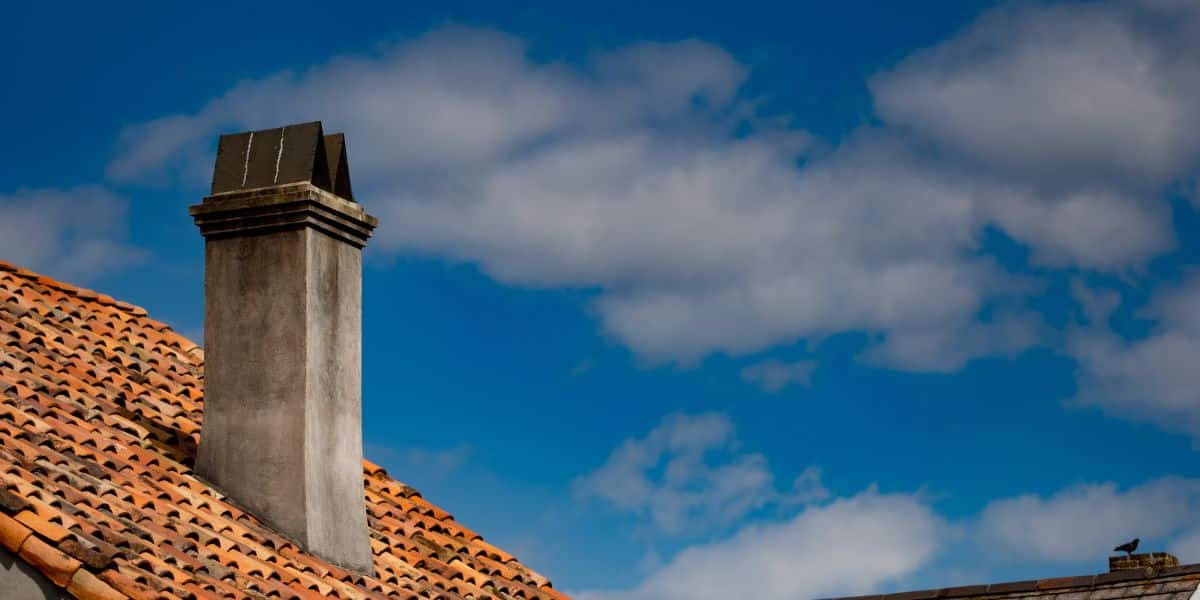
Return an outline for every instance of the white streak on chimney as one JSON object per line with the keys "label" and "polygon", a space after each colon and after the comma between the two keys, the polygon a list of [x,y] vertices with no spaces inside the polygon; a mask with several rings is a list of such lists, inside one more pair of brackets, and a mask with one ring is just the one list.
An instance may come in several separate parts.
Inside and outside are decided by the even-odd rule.
{"label": "white streak on chimney", "polygon": [[245,186],[248,174],[248,164],[252,146],[253,138],[254,134],[251,132],[248,140],[245,154],[243,174],[242,184],[243,188]]}
{"label": "white streak on chimney", "polygon": [[275,167],[273,183],[278,183],[279,168],[284,147],[284,143],[286,131],[286,127],[281,128],[279,146]]}

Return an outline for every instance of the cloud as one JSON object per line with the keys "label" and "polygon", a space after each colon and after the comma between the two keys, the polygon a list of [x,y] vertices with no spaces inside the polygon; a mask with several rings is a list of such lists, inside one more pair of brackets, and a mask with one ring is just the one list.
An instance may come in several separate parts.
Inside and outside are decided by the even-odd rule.
{"label": "cloud", "polygon": [[578,478],[573,484],[577,497],[598,499],[620,511],[633,514],[644,520],[655,533],[671,535],[707,533],[729,525],[770,504],[803,504],[824,499],[829,493],[820,483],[820,471],[808,469],[796,479],[791,490],[778,491],[765,457],[760,454],[740,452],[734,425],[725,414],[706,413],[697,415],[671,414],[645,436],[627,439],[611,453],[603,466]]}
{"label": "cloud", "polygon": [[482,167],[570,132],[588,131],[594,134],[647,122],[666,126],[691,110],[707,112],[700,104],[726,105],[745,76],[745,69],[722,50],[696,40],[669,44],[642,43],[594,55],[583,71],[557,63],[537,63],[527,59],[525,43],[513,37],[489,30],[449,26],[370,55],[344,56],[305,71],[285,71],[239,84],[195,113],[172,115],[129,127],[122,133],[118,154],[108,167],[109,176],[126,182],[155,176],[162,170],[202,173],[210,167],[215,133],[224,129],[275,127],[286,121],[324,120],[329,127],[351,131],[354,170],[368,176],[368,182],[402,181],[407,189],[421,182],[428,186],[454,185],[472,167]]}
{"label": "cloud", "polygon": [[[920,580],[926,586],[988,582],[988,571],[1017,563],[1085,564],[1107,554],[1113,546],[1140,535],[1145,549],[1167,549],[1186,562],[1200,558],[1200,530],[1193,518],[1200,506],[1200,480],[1166,476],[1124,489],[1111,482],[1074,484],[1045,497],[1028,494],[993,500],[979,514],[952,521],[937,513],[920,494],[881,494],[873,487],[858,494],[808,506],[787,519],[745,523],[730,537],[693,545],[665,559],[656,556],[654,567],[637,586],[623,590],[590,590],[575,595],[582,600],[702,599],[742,596],[765,599],[838,596],[900,589]],[[946,579],[962,565],[964,556],[973,574],[971,580]]]}
{"label": "cloud", "polygon": [[934,46],[914,53],[895,68],[869,80],[878,115],[891,128],[937,146],[953,162],[966,163],[985,177],[1025,189],[988,205],[988,217],[1014,238],[1033,247],[1035,261],[1058,267],[1075,265],[1106,270],[1136,266],[1174,246],[1169,209],[1160,196],[1164,185],[1190,176],[1200,164],[1200,132],[1185,124],[1196,121],[1200,95],[1200,8],[1194,2],[1148,1],[1123,2],[1009,3],[986,14],[963,31]]}
{"label": "cloud", "polygon": [[1181,549],[1184,558],[1195,558],[1200,529],[1195,526],[1194,516],[1200,508],[1200,480],[1179,478],[1161,478],[1124,490],[1111,483],[1073,485],[1045,498],[1034,495],[1025,495],[990,502],[983,511],[977,528],[982,547],[1009,560],[1023,560],[1033,562],[1080,562],[1104,555],[1109,549],[1134,537],[1140,537],[1144,540],[1163,540],[1180,535],[1172,547]]}
{"label": "cloud", "polygon": [[945,523],[914,495],[881,494],[871,489],[854,496],[804,510],[790,519],[747,525],[731,537],[688,548],[680,552],[633,589],[620,591],[592,591],[575,594],[581,600],[703,600],[741,597],[767,600],[821,597],[865,593],[885,583],[910,574],[929,563],[935,557]]}
{"label": "cloud", "polygon": [[971,157],[995,169],[1022,177],[1064,183],[1115,177],[1133,184],[1161,184],[1196,166],[1200,156],[1200,132],[1193,127],[1200,94],[1200,6],[1185,0],[1135,0],[1124,2],[1009,3],[991,11],[963,31],[934,46],[914,53],[896,68],[872,78],[870,84],[879,116],[889,124],[940,144],[959,155]]}
{"label": "cloud", "polygon": [[[1110,414],[1149,422],[1171,431],[1187,433],[1200,441],[1200,372],[1194,367],[1200,360],[1200,313],[1195,308],[1200,305],[1200,273],[1193,272],[1179,285],[1158,291],[1142,315],[1155,323],[1146,336],[1130,340],[1112,331],[1103,312],[1112,310],[1113,300],[1099,308],[1090,309],[1100,318],[1089,326],[1076,329],[1068,337],[1068,352],[1079,364],[1079,388],[1074,399],[1081,404],[1098,406]],[[1096,304],[1095,295],[1084,289],[1081,301],[1087,306]]]}
{"label": "cloud", "polygon": [[816,366],[814,361],[804,360],[789,362],[774,360],[768,360],[745,366],[740,372],[741,379],[754,383],[769,393],[776,393],[791,385],[807,385]]}
{"label": "cloud", "polygon": [[[641,43],[591,54],[579,64],[534,60],[519,39],[493,31],[448,26],[370,54],[343,56],[304,71],[288,71],[241,83],[193,114],[172,115],[127,128],[108,174],[122,181],[205,172],[216,132],[318,119],[349,134],[358,195],[383,221],[373,244],[376,252],[420,254],[475,264],[500,283],[531,288],[568,288],[586,291],[604,332],[648,361],[691,365],[715,353],[741,355],[845,332],[867,333],[863,359],[898,369],[949,371],[976,357],[1017,353],[1044,339],[1041,322],[1021,301],[1027,287],[1000,267],[981,242],[990,227],[1027,246],[1036,264],[1117,272],[1133,268],[1173,247],[1168,207],[1159,199],[1159,187],[1194,162],[1197,133],[1176,124],[1192,113],[1190,11],[1183,3],[1138,4],[1133,8],[1025,4],[994,10],[966,31],[870,79],[883,127],[863,128],[827,149],[783,115],[758,115],[742,87],[749,70],[725,51],[705,42]],[[1113,56],[1109,72],[1089,59],[1108,33],[1132,56]],[[1048,51],[1047,65],[1031,58]]]}
{"label": "cloud", "polygon": [[[989,571],[1021,564],[1084,565],[1132,537],[1141,537],[1145,548],[1174,551],[1184,561],[1200,558],[1200,529],[1193,521],[1200,508],[1200,479],[1166,476],[1125,488],[1112,482],[1076,483],[1047,495],[1023,494],[995,499],[976,512],[951,519],[935,511],[926,492],[881,494],[874,485],[855,495],[837,497],[821,483],[821,471],[812,466],[795,479],[789,491],[777,490],[764,456],[739,453],[733,423],[723,414],[671,415],[644,437],[627,439],[613,451],[605,465],[576,481],[577,493],[606,501],[615,508],[638,515],[656,527],[634,533],[657,544],[689,527],[707,537],[666,556],[653,550],[643,559],[641,583],[623,590],[589,590],[575,595],[582,600],[701,599],[741,596],[768,599],[859,594],[912,585],[936,586],[986,582]],[[778,517],[762,518],[746,505],[776,505]],[[732,534],[695,526],[721,520],[732,526]],[[976,580],[945,579],[966,566]],[[719,482],[731,479],[756,482],[748,486],[725,486]],[[725,476],[724,470],[753,472],[753,478]]]}
{"label": "cloud", "polygon": [[141,262],[145,257],[145,252],[127,242],[127,200],[101,187],[87,186],[67,189],[23,189],[7,194],[0,194],[0,212],[5,216],[0,222],[0,259],[62,279],[77,281],[93,280],[106,273]]}

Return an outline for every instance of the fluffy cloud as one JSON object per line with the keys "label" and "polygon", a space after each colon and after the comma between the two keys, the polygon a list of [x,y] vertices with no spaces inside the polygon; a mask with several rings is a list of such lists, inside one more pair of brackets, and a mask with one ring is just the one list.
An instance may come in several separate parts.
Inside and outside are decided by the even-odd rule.
{"label": "fluffy cloud", "polygon": [[0,196],[0,212],[5,216],[0,222],[0,257],[9,262],[63,279],[84,281],[144,259],[144,252],[127,243],[127,201],[102,187],[90,186],[67,189],[27,189]]}
{"label": "fluffy cloud", "polygon": [[1062,490],[1047,498],[1025,495],[991,502],[983,511],[977,528],[983,547],[1010,560],[1077,562],[1100,556],[1109,549],[1134,537],[1159,540],[1178,537],[1171,547],[1181,549],[1183,559],[1195,558],[1200,529],[1195,526],[1193,517],[1200,508],[1200,480],[1164,477],[1123,491],[1112,483],[1076,485]]}
{"label": "fluffy cloud", "polygon": [[1189,28],[1195,13],[1184,3],[1138,3],[1133,7],[1025,4],[992,12],[964,32],[870,80],[884,128],[860,130],[837,148],[814,153],[810,135],[756,114],[740,90],[748,70],[723,50],[703,42],[645,43],[593,54],[578,65],[532,60],[520,41],[497,32],[447,27],[369,55],[341,57],[302,72],[285,72],[238,85],[194,114],[169,116],[129,128],[108,173],[121,180],[204,172],[216,132],[316,119],[349,133],[359,195],[383,221],[373,248],[472,262],[506,285],[588,289],[605,332],[649,360],[691,364],[713,353],[742,354],[848,331],[867,332],[866,359],[906,370],[950,370],[977,356],[1017,352],[1041,340],[1038,320],[1020,309],[1021,288],[979,245],[990,226],[1029,246],[1034,260],[1049,266],[1117,270],[1137,265],[1173,246],[1169,212],[1156,190],[1195,161],[1197,133],[1176,124],[1194,112]]}
{"label": "fluffy cloud", "polygon": [[1200,131],[1193,127],[1200,96],[1200,8],[1189,0],[1137,0],[1122,2],[1011,3],[989,13],[962,32],[930,48],[915,53],[896,68],[870,81],[879,115],[890,124],[946,146],[956,154],[972,157],[1004,172],[1061,183],[1115,177],[1137,184],[1160,184],[1195,166],[1200,158]]}
{"label": "fluffy cloud", "polygon": [[1114,307],[1113,299],[1084,290],[1076,290],[1085,306],[1090,306],[1094,322],[1070,334],[1068,350],[1080,365],[1080,381],[1076,400],[1084,404],[1095,405],[1114,415],[1148,421],[1166,429],[1190,434],[1200,440],[1200,371],[1196,367],[1200,357],[1200,273],[1193,273],[1179,286],[1159,291],[1143,315],[1156,323],[1145,337],[1129,340],[1111,331],[1107,325],[1107,311]]}
{"label": "fluffy cloud", "polygon": [[591,134],[651,123],[667,127],[691,111],[710,112],[712,107],[726,107],[745,76],[745,69],[719,48],[696,41],[667,44],[644,43],[593,56],[583,70],[556,63],[537,63],[528,58],[521,40],[488,30],[446,27],[373,55],[337,57],[324,65],[300,72],[284,71],[257,81],[243,82],[192,115],[174,115],[126,128],[121,137],[120,152],[108,167],[109,176],[126,181],[156,176],[164,170],[195,174],[210,168],[215,132],[240,127],[274,127],[286,122],[319,120],[353,135],[353,168],[375,186],[403,183],[401,189],[414,195],[464,183],[472,168],[486,169],[497,161],[553,142],[565,134]]}
{"label": "fluffy cloud", "polygon": [[[865,593],[913,585],[937,586],[950,584],[947,573],[966,566],[983,582],[989,569],[1021,564],[1083,565],[1132,537],[1140,536],[1150,548],[1171,550],[1184,560],[1200,558],[1200,529],[1193,521],[1200,508],[1200,479],[1165,477],[1124,488],[1112,482],[1074,484],[1048,495],[1024,494],[993,500],[978,513],[953,520],[937,514],[925,494],[879,493],[874,486],[852,496],[836,497],[821,484],[820,470],[811,467],[796,479],[790,491],[776,490],[764,456],[738,453],[733,422],[722,414],[674,414],[644,437],[626,440],[614,450],[604,466],[576,481],[578,493],[603,499],[616,508],[639,515],[656,527],[637,533],[659,543],[686,527],[717,522],[732,524],[734,533],[685,547],[664,559],[657,554],[640,584],[624,590],[592,590],[577,595],[583,600],[698,599],[743,596],[770,599]],[[782,518],[756,520],[750,507],[775,503]]]}
{"label": "fluffy cloud", "polygon": [[748,114],[737,93],[746,71],[724,51],[700,42],[642,44],[595,55],[581,67],[531,61],[518,41],[498,33],[452,28],[436,31],[373,56],[345,57],[300,74],[286,73],[238,86],[193,115],[175,115],[128,129],[121,155],[109,166],[113,177],[132,178],[172,168],[206,152],[216,131],[319,118],[350,133],[359,193],[384,222],[374,247],[475,262],[501,282],[532,287],[570,287],[598,290],[594,301],[606,331],[651,360],[693,362],[712,352],[743,353],[810,336],[865,329],[874,334],[873,359],[908,368],[953,368],[972,356],[1021,348],[1033,341],[1027,322],[1014,316],[994,325],[974,321],[988,296],[1007,285],[990,261],[971,255],[981,222],[969,181],[955,180],[909,156],[903,145],[884,135],[866,134],[804,170],[795,166],[809,139],[800,131],[758,126],[750,135],[734,136],[731,127]]}
{"label": "fluffy cloud", "polygon": [[698,534],[728,525],[769,504],[804,504],[824,499],[829,493],[821,484],[819,471],[810,468],[797,478],[789,491],[777,490],[765,457],[760,454],[739,452],[734,425],[725,415],[710,413],[698,415],[675,414],[665,417],[660,424],[643,437],[628,439],[613,451],[604,465],[576,480],[575,491],[580,497],[600,499],[617,509],[643,517],[655,532],[669,534]]}
{"label": "fluffy cloud", "polygon": [[1200,10],[1193,1],[1133,1],[1053,4],[1013,3],[994,10],[957,35],[909,57],[896,68],[878,75],[870,81],[879,116],[891,127],[935,144],[946,154],[993,178],[1028,188],[1020,194],[989,205],[985,210],[1007,233],[1033,247],[1036,260],[1055,266],[1077,264],[1102,270],[1137,265],[1173,246],[1169,208],[1158,199],[1163,185],[1193,173],[1200,161],[1200,132],[1186,124],[1196,121],[1200,93]]}
{"label": "fluffy cloud", "polygon": [[991,501],[978,515],[955,523],[937,514],[918,494],[880,494],[873,488],[853,496],[810,506],[787,519],[744,524],[733,536],[687,547],[653,570],[636,586],[626,590],[588,591],[576,595],[583,600],[699,599],[732,597],[739,594],[763,599],[834,596],[896,590],[913,585],[937,586],[950,584],[946,574],[968,564],[977,578],[962,583],[987,582],[987,570],[1018,563],[1086,564],[1118,544],[1139,535],[1147,547],[1169,550],[1186,562],[1200,557],[1200,530],[1193,518],[1200,508],[1200,480],[1166,477],[1123,489],[1110,482],[1072,485],[1045,497],[1027,494]]}
{"label": "fluffy cloud", "polygon": [[910,574],[934,559],[945,523],[914,495],[881,494],[869,489],[857,495],[807,509],[788,520],[748,525],[731,537],[683,550],[632,590],[577,593],[579,600],[701,600],[745,597],[768,600],[821,597],[862,593],[877,589],[882,584]]}

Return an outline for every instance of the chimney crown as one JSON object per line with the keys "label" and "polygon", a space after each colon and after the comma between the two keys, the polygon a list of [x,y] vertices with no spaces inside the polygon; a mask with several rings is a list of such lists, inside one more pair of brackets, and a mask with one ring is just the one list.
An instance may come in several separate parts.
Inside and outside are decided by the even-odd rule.
{"label": "chimney crown", "polygon": [[1122,556],[1109,556],[1109,572],[1152,569],[1157,570],[1180,565],[1178,558],[1171,554],[1164,552],[1152,552]]}

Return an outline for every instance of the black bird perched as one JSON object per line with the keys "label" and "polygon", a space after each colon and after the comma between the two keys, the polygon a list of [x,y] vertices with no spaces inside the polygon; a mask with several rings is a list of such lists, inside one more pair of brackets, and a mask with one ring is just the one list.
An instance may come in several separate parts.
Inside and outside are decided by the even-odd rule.
{"label": "black bird perched", "polygon": [[1130,557],[1137,548],[1140,540],[1141,539],[1135,538],[1131,541],[1116,547],[1112,550],[1115,552],[1125,551]]}

